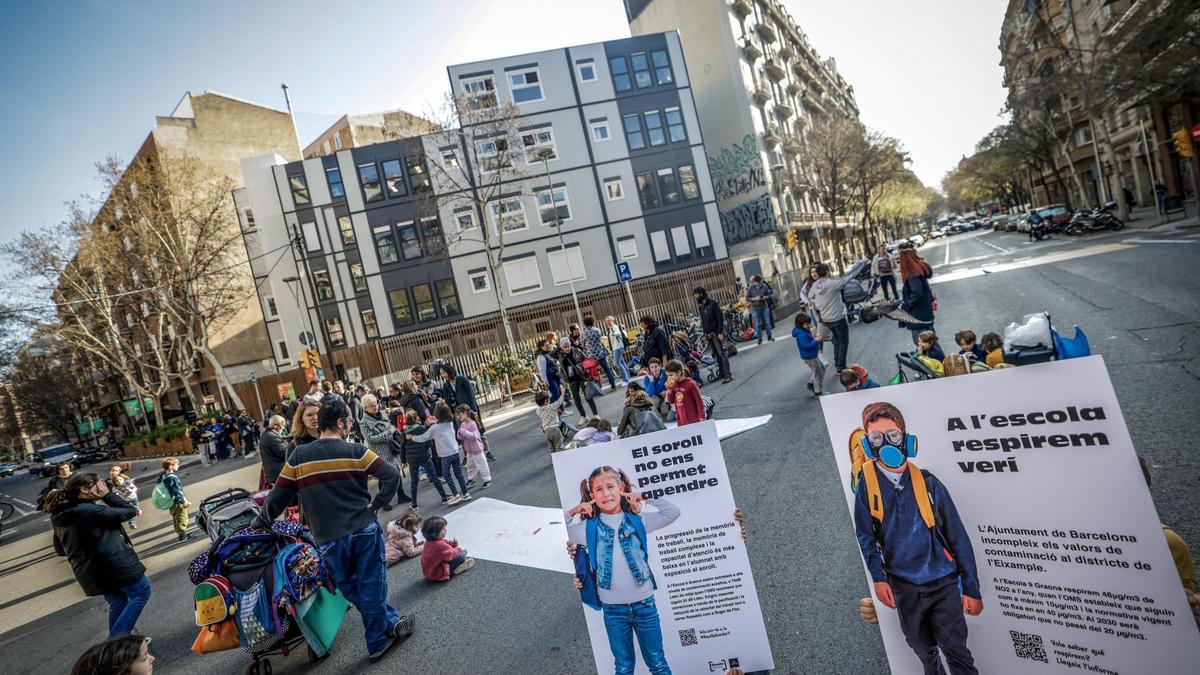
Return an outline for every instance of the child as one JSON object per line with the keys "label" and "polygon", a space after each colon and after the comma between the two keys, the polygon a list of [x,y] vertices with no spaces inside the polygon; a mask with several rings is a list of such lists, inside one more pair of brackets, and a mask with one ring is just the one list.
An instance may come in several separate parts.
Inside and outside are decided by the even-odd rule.
{"label": "child", "polygon": [[987,355],[983,348],[977,344],[976,334],[972,331],[968,329],[957,332],[954,337],[956,343],[960,348],[960,353],[968,356],[974,359],[980,363],[985,363]]}
{"label": "child", "polygon": [[415,511],[419,508],[417,500],[417,492],[421,470],[424,469],[429,481],[436,489],[443,505],[449,505],[449,500],[435,469],[428,442],[413,440],[412,437],[421,435],[426,432],[426,427],[422,424],[416,410],[410,409],[402,416],[404,429],[407,433],[401,445],[401,456],[408,469],[410,478],[410,494],[411,502],[410,507]]}
{"label": "child", "polygon": [[842,371],[839,375],[839,379],[847,391],[854,391],[862,389],[867,389],[880,387],[878,383],[870,377],[865,368],[859,364],[855,363],[848,368]]}
{"label": "child", "polygon": [[468,482],[475,480],[476,476],[483,481],[479,489],[485,489],[490,486],[492,478],[485,451],[473,410],[465,404],[457,407],[455,411],[459,425],[456,438],[461,441],[466,454],[468,465]]}
{"label": "child", "polygon": [[919,333],[917,344],[919,354],[926,356],[940,362],[945,359],[945,353],[938,343],[939,339],[935,332],[931,330],[927,330]]}
{"label": "child", "polygon": [[[448,405],[442,400],[434,409],[434,422],[426,432],[419,434],[405,433],[406,440],[413,440],[422,442],[432,440],[434,441],[437,454],[443,466],[443,475],[452,495],[445,503],[450,506],[471,500],[462,471],[462,465],[457,443],[453,415]],[[461,489],[461,495],[454,484],[456,478]]]}
{"label": "child", "polygon": [[654,410],[654,406],[639,383],[635,381],[629,383],[627,390],[626,405],[617,430],[620,437],[625,438],[665,429],[665,425],[658,413]]}
{"label": "child", "polygon": [[[126,474],[122,465],[118,464],[110,467],[109,478],[112,492],[122,499],[138,509],[138,517],[142,512],[139,506],[139,500],[137,494],[137,487],[134,483],[133,479]],[[126,521],[131,529],[137,529],[136,518]]]}
{"label": "child", "polygon": [[563,436],[560,425],[562,409],[557,405],[552,405],[550,395],[545,392],[539,392],[535,395],[536,411],[538,416],[540,428],[546,438],[551,453],[559,451],[563,444]]}
{"label": "child", "polygon": [[666,417],[666,412],[670,407],[666,400],[667,377],[658,358],[652,357],[647,363],[647,372],[643,379],[643,387],[648,397],[654,401],[660,415]]}
{"label": "child", "polygon": [[164,484],[173,501],[170,511],[174,528],[180,542],[191,539],[192,535],[187,532],[188,522],[188,509],[191,505],[184,495],[179,477],[175,475],[180,463],[178,459],[173,457],[168,457],[161,461],[164,472],[158,481]]}
{"label": "child", "polygon": [[674,406],[676,415],[677,426],[682,426],[703,421],[706,417],[704,405],[698,388],[693,379],[689,377],[687,369],[680,361],[671,359],[666,366],[667,377],[668,399]]}
{"label": "child", "polygon": [[466,551],[458,546],[457,540],[446,540],[447,521],[439,516],[433,516],[424,521],[421,528],[425,541],[421,555],[422,574],[430,581],[449,581],[451,576],[466,572],[474,566],[475,561],[467,555]]}
{"label": "child", "polygon": [[611,424],[607,420],[597,417],[593,417],[577,432],[574,438],[577,447],[609,442],[613,437]]}
{"label": "child", "polygon": [[917,439],[908,432],[901,412],[890,403],[878,402],[867,405],[862,411],[863,447],[867,456],[855,495],[854,520],[859,547],[873,582],[876,597],[885,606],[896,610],[903,634],[927,673],[942,672],[941,656],[945,656],[951,673],[977,673],[967,642],[967,627],[964,614],[975,616],[983,610],[978,575],[970,539],[947,489],[934,475],[913,465],[909,459],[916,453]]}
{"label": "child", "polygon": [[802,359],[812,372],[811,382],[807,383],[807,388],[816,396],[822,396],[822,385],[825,374],[825,367],[819,359],[822,344],[813,335],[811,331],[812,325],[811,317],[804,313],[799,313],[796,317],[792,335],[795,340]]}
{"label": "child", "polygon": [[1001,364],[1005,363],[1004,357],[1003,338],[998,334],[994,332],[989,332],[983,336],[981,340],[983,349],[986,354],[985,363],[990,368],[994,368]]}
{"label": "child", "polygon": [[388,524],[387,530],[386,553],[387,565],[392,566],[401,560],[421,556],[425,542],[417,542],[415,535],[421,524],[422,520],[420,516],[413,512],[409,512]]}

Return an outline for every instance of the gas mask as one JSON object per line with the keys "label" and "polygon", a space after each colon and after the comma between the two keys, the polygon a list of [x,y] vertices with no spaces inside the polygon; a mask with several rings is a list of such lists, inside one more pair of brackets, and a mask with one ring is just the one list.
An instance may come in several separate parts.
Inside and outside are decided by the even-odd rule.
{"label": "gas mask", "polygon": [[860,441],[867,458],[876,459],[885,466],[892,469],[900,468],[907,459],[915,457],[917,453],[917,440],[915,436],[906,433],[897,429],[892,429],[885,431],[873,431],[865,434]]}

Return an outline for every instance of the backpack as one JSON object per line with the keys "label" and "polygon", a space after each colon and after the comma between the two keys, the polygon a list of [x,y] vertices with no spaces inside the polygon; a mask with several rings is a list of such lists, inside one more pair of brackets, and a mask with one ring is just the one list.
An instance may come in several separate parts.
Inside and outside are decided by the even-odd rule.
{"label": "backpack", "polygon": [[241,529],[250,526],[259,521],[262,514],[261,508],[252,499],[246,499],[221,506],[208,513],[204,523],[207,534],[212,542],[220,542],[228,536]]}
{"label": "backpack", "polygon": [[636,429],[636,434],[639,435],[664,430],[666,427],[661,417],[654,410],[636,410],[634,413],[634,425]]}
{"label": "backpack", "polygon": [[274,560],[274,578],[271,607],[275,623],[280,623],[280,607],[284,609],[287,614],[294,615],[297,605],[313,595],[321,588],[333,588],[332,580],[326,568],[321,564],[320,555],[315,547],[307,543],[292,543],[280,549]]}
{"label": "backpack", "polygon": [[[932,532],[947,559],[954,561],[942,529],[942,523],[937,517],[936,506],[931,493],[927,490],[926,483],[929,473],[919,468],[910,459],[908,471],[912,484],[912,490],[922,521]],[[867,502],[870,514],[873,537],[882,560],[884,551],[882,534],[880,530],[884,517],[882,497],[879,486],[879,480],[874,468],[875,459],[869,459],[863,464],[858,487],[867,489]],[[903,492],[900,498],[904,498]]]}
{"label": "backpack", "polygon": [[233,590],[236,606],[235,619],[242,649],[249,653],[261,653],[267,651],[276,645],[280,637],[286,633],[287,627],[286,619],[281,623],[277,623],[271,607],[272,597],[268,583],[269,577],[265,573],[263,578],[256,582],[246,591]]}
{"label": "backpack", "polygon": [[587,606],[598,611],[603,610],[603,605],[599,598],[595,575],[595,568],[592,564],[588,548],[584,545],[576,545],[574,561],[575,569],[575,575],[581,582],[580,596],[583,603]]}
{"label": "backpack", "polygon": [[236,609],[234,602],[231,584],[225,576],[215,575],[206,579],[194,588],[194,596],[195,620],[197,626],[206,626],[220,623],[232,617]]}
{"label": "backpack", "polygon": [[174,499],[171,494],[165,483],[164,477],[160,477],[152,493],[152,503],[155,508],[162,510],[167,510],[174,506]]}
{"label": "backpack", "polygon": [[883,275],[892,273],[892,263],[889,256],[885,255],[877,258],[877,267],[880,274]]}

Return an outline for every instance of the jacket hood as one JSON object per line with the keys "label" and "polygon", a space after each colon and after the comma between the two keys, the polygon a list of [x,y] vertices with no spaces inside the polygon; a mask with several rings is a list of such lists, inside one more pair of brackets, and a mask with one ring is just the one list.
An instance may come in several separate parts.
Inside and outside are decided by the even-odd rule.
{"label": "jacket hood", "polygon": [[628,404],[632,407],[642,410],[649,410],[653,409],[653,404],[650,400],[646,399],[646,400],[635,401]]}

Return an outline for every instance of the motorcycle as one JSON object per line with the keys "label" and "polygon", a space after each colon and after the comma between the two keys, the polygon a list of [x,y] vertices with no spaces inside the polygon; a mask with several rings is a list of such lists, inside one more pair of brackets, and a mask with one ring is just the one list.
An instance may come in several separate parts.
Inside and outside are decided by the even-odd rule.
{"label": "motorcycle", "polygon": [[1102,230],[1119,230],[1124,228],[1124,222],[1112,212],[1117,206],[1117,202],[1108,202],[1101,207],[1097,207],[1091,211],[1077,211],[1071,219],[1064,231],[1067,235],[1078,236],[1091,232]]}

